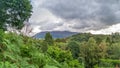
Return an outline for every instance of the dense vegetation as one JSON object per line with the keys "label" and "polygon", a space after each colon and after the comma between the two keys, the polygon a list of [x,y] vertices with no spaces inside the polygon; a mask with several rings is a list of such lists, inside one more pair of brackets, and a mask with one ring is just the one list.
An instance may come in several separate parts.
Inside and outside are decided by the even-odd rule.
{"label": "dense vegetation", "polygon": [[24,22],[30,18],[31,14],[32,7],[30,3],[30,0],[2,0],[0,3],[0,9],[1,7],[0,14],[0,39],[0,68],[116,68],[114,67],[119,68],[120,66],[120,34],[118,33],[114,33],[111,35],[93,35],[89,33],[87,33],[77,34],[67,38],[57,39],[53,39],[50,33],[46,33],[45,38],[43,39],[37,39],[25,36],[21,34],[19,36],[18,34],[9,32],[7,33],[3,32],[9,27],[12,27],[12,29],[20,29],[24,26]]}
{"label": "dense vegetation", "polygon": [[24,22],[28,20],[30,18],[32,10],[32,6],[30,2],[30,0],[1,0],[0,3],[0,29],[4,29],[5,30],[9,27],[11,27],[15,29],[20,29],[24,26]]}
{"label": "dense vegetation", "polygon": [[113,68],[118,67],[120,63],[119,59],[120,53],[120,42],[119,44],[120,38],[118,37],[120,37],[119,33],[115,33],[111,35],[94,35],[87,33],[74,35],[71,37],[66,38],[62,39],[53,39],[49,32],[47,33],[45,37],[45,39],[36,39],[28,37],[22,35],[18,35],[14,33],[4,33],[1,29],[0,31],[0,68],[104,68],[102,67],[107,68]]}

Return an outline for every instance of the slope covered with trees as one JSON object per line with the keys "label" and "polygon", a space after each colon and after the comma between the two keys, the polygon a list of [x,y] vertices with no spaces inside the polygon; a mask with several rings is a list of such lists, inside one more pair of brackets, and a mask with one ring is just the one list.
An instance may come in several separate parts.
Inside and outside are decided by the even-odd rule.
{"label": "slope covered with trees", "polygon": [[[67,68],[65,67],[70,68],[72,67],[73,68],[75,67],[80,68],[82,67],[78,60],[73,58],[71,52],[69,50],[65,50],[59,47],[57,44],[54,43],[53,44],[54,40],[53,41],[46,41],[46,39],[44,40],[38,40],[24,36],[15,34],[13,33],[7,33],[7,34],[2,31],[1,32],[1,33],[0,37],[1,35],[0,48],[0,67],[3,68]],[[45,38],[47,37],[47,39],[52,38],[48,36],[45,37]],[[47,49],[44,52],[44,50],[46,47]],[[46,34],[47,35],[50,33]],[[50,43],[51,42],[52,42],[52,44]],[[45,45],[42,45],[43,44]],[[46,45],[48,46],[45,46]]]}
{"label": "slope covered with trees", "polygon": [[[14,33],[4,33],[4,31],[0,30],[1,34],[0,35],[0,67],[3,68],[104,68],[112,68],[119,67],[120,62],[119,58],[120,54],[120,45],[119,41],[120,41],[119,37],[120,37],[119,33],[115,33],[111,35],[100,35],[84,34],[80,34],[74,35],[68,38],[60,39],[53,39],[50,33],[46,33],[45,39],[41,40],[40,39],[36,39],[21,35],[18,35]],[[85,40],[83,39],[88,38]],[[80,39],[80,40],[78,39],[79,37]],[[84,40],[81,40],[82,39]]]}
{"label": "slope covered with trees", "polygon": [[[75,41],[78,46],[79,44],[79,52],[80,50],[79,56],[78,58],[83,61],[81,62],[84,63],[84,67],[87,68],[94,68],[99,67],[103,67],[107,68],[106,67],[110,68],[111,67],[116,68],[114,67],[119,67],[119,61],[120,63],[119,57],[120,49],[119,45],[120,47],[120,34],[118,33],[113,33],[110,35],[95,35],[88,33],[84,33],[80,34],[74,35],[71,37],[70,36],[68,40],[71,41]],[[70,48],[73,49],[74,49],[76,45],[75,44],[74,42],[74,46]],[[78,52],[78,48],[76,48],[75,52]]]}

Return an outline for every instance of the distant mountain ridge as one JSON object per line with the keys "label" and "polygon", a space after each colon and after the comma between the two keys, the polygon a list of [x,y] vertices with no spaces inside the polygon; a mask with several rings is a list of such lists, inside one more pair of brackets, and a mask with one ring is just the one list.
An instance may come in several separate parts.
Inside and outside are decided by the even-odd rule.
{"label": "distant mountain ridge", "polygon": [[64,31],[43,31],[45,32],[40,32],[34,35],[33,37],[36,38],[44,38],[44,37],[47,32],[51,32],[49,33],[51,34],[53,38],[65,38],[71,36],[75,34],[77,34],[77,32]]}

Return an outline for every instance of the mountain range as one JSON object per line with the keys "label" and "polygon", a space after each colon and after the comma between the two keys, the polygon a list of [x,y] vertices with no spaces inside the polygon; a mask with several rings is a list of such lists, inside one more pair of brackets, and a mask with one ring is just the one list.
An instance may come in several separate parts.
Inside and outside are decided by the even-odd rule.
{"label": "mountain range", "polygon": [[77,34],[77,32],[64,31],[43,31],[45,32],[40,32],[34,35],[33,37],[36,38],[44,38],[46,33],[49,32],[51,33],[49,34],[51,34],[53,38],[65,38],[71,36],[75,34]]}

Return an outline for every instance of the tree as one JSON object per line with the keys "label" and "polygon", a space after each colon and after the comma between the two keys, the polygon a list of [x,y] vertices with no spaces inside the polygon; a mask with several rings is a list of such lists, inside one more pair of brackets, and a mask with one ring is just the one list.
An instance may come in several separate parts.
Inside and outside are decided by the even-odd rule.
{"label": "tree", "polygon": [[118,43],[120,40],[120,35],[117,31],[116,33],[112,33],[111,37],[112,41],[112,43]]}
{"label": "tree", "polygon": [[51,34],[48,32],[47,34],[46,32],[45,39],[44,41],[48,44],[46,45],[54,45],[54,41]]}
{"label": "tree", "polygon": [[68,48],[69,48],[72,54],[73,58],[77,58],[76,59],[79,57],[80,49],[78,44],[74,41],[70,41],[68,44]]}
{"label": "tree", "polygon": [[48,48],[48,46],[47,42],[43,41],[42,44],[41,48],[42,52],[46,52]]}
{"label": "tree", "polygon": [[[119,63],[120,65],[120,60],[119,62],[120,58],[120,43],[113,43],[109,48],[109,52],[111,53],[108,53],[109,58],[108,56],[108,58],[112,61],[111,62],[115,67],[116,65],[116,68],[119,68],[120,66]],[[118,67],[118,66],[119,66],[119,67]]]}
{"label": "tree", "polygon": [[93,67],[99,63],[100,56],[99,53],[99,47],[98,47],[94,38],[90,38],[88,41],[87,43],[86,41],[86,43],[82,45],[80,51],[81,49],[81,56],[83,57],[84,61],[85,68],[95,68]]}
{"label": "tree", "polygon": [[[49,46],[48,50],[47,50],[47,54],[50,55],[54,59],[56,60],[64,66],[65,63],[67,63],[69,67],[67,67],[67,68],[80,68],[80,63],[78,62],[78,60],[73,59],[72,55],[70,51],[63,50],[56,46]],[[64,67],[61,67],[64,68]],[[65,68],[66,68],[66,67]]]}
{"label": "tree", "polygon": [[106,42],[110,44],[112,44],[112,39],[109,35],[106,39]]}
{"label": "tree", "polygon": [[30,0],[1,0],[0,5],[0,14],[1,12],[0,17],[0,29],[7,29],[7,25],[9,27],[14,27],[16,29],[21,29],[24,25],[24,21],[26,21],[30,18],[32,10],[32,6],[30,2]]}
{"label": "tree", "polygon": [[108,57],[108,53],[107,53],[109,49],[108,46],[109,44],[104,41],[102,41],[99,45],[100,52],[101,58],[105,58]]}
{"label": "tree", "polygon": [[118,59],[116,60],[120,59],[120,43],[116,43],[112,44],[112,46],[110,48],[112,53],[110,54],[112,55],[108,55],[111,56],[112,59]]}

